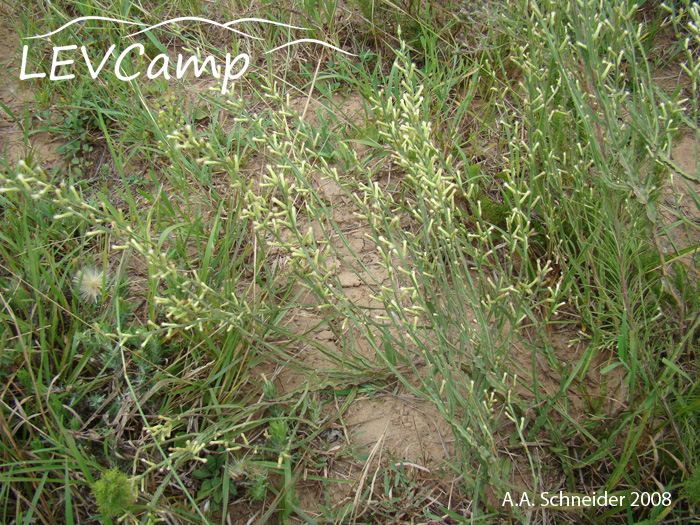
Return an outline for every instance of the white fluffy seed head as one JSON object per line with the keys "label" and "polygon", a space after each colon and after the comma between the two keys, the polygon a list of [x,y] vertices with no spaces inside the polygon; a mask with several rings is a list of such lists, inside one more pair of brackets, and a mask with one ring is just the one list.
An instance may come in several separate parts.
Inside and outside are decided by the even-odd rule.
{"label": "white fluffy seed head", "polygon": [[104,275],[103,271],[95,267],[85,267],[78,271],[74,277],[73,281],[78,291],[81,298],[85,301],[91,301],[96,303],[102,294]]}

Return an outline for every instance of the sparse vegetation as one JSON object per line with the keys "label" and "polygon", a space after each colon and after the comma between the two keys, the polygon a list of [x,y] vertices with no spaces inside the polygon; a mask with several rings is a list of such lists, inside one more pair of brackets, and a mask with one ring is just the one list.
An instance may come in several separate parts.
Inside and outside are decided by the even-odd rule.
{"label": "sparse vegetation", "polygon": [[[700,4],[692,2],[482,2],[298,1],[275,3],[120,2],[108,5],[92,0],[3,7],[13,25],[3,29],[17,44],[7,62],[12,79],[19,77],[21,38],[55,30],[73,18],[95,15],[152,25],[174,17],[201,16],[222,24],[240,17],[247,37],[192,19],[138,33],[113,21],[85,21],[37,42],[28,60],[32,71],[50,71],[51,47],[89,43],[93,65],[109,47],[142,43],[145,52],[124,63],[128,73],[144,71],[157,54],[250,55],[250,69],[223,95],[219,78],[137,78],[126,83],[107,73],[94,80],[77,59],[70,80],[33,79],[19,84],[33,99],[24,106],[2,100],[3,124],[21,130],[21,140],[6,140],[0,180],[0,523],[47,523],[266,523],[678,523],[697,517],[700,456],[698,366],[700,311],[700,191],[697,165]],[[541,506],[544,493],[577,496],[608,494],[623,498],[621,506]],[[45,162],[32,145],[44,131],[60,142],[57,162]],[[291,40],[320,39],[353,55],[307,41],[266,54]],[[116,54],[105,61],[105,71],[115,71]]]}

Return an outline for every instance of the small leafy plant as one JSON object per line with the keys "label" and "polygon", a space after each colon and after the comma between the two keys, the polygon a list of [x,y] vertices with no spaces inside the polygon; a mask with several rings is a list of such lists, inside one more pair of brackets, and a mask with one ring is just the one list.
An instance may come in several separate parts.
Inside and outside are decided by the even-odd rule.
{"label": "small leafy plant", "polygon": [[118,469],[114,468],[107,472],[98,480],[92,484],[92,491],[100,511],[103,517],[108,518],[121,516],[127,513],[135,503],[137,498],[132,482],[127,475]]}
{"label": "small leafy plant", "polygon": [[697,469],[693,475],[686,481],[681,492],[681,495],[686,498],[687,498],[691,505],[695,506],[700,505],[700,469]]}
{"label": "small leafy plant", "polygon": [[210,508],[215,511],[218,510],[222,497],[222,492],[221,488],[223,480],[224,468],[226,461],[226,453],[208,455],[205,466],[194,471],[194,476],[202,480],[201,486],[197,494],[197,500],[202,501],[209,497],[210,503]]}

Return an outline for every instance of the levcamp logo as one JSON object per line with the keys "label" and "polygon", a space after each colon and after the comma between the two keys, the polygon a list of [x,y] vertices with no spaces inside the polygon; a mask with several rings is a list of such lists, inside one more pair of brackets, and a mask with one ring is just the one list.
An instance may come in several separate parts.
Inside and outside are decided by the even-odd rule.
{"label": "levcamp logo", "polygon": [[[191,66],[197,79],[208,69],[215,78],[222,78],[221,94],[226,93],[231,82],[236,80],[246,73],[250,64],[250,56],[244,52],[234,56],[226,52],[224,65],[219,64],[215,56],[211,55],[200,61],[197,56],[190,56],[186,60],[181,54],[177,55],[174,71],[171,62],[171,57],[162,52],[151,60],[145,72],[145,76],[150,79],[155,79],[161,76],[169,81],[173,73],[177,79],[182,78]],[[99,16],[87,16],[77,18],[65,24],[56,30],[45,34],[27,37],[23,40],[30,40],[47,38],[77,23],[92,20],[115,22],[127,25],[136,25],[144,28],[123,38],[132,37],[168,24],[185,21],[194,21],[207,23],[224,28],[243,37],[258,40],[263,40],[233,27],[244,22],[257,22],[301,30],[307,29],[282,23],[256,18],[245,18],[222,24],[200,17],[183,17],[175,18],[150,26],[146,24]],[[79,46],[82,56],[92,79],[97,79],[112,56],[116,56],[114,67],[114,74],[120,81],[131,81],[139,77],[144,71],[138,71],[130,75],[125,74],[122,67],[125,60],[133,59],[135,55],[144,56],[145,47],[139,43],[134,43],[119,51],[113,43],[97,65],[88,57],[88,51],[85,45]],[[74,73],[59,73],[59,68],[71,66],[76,61],[66,56],[78,49],[78,44],[66,46],[54,46],[50,71],[49,80],[54,81],[70,80],[76,77]],[[307,43],[320,44],[345,55],[356,56],[321,40],[308,38],[295,40],[269,50],[264,54],[270,54],[287,47],[298,44]],[[30,45],[23,44],[20,80],[46,77],[46,73],[27,73],[27,61]]]}

